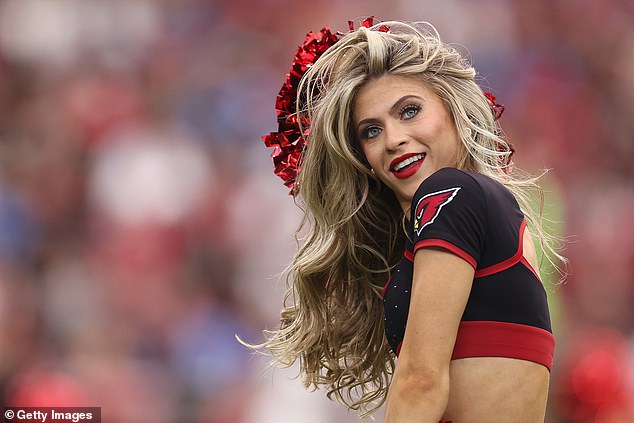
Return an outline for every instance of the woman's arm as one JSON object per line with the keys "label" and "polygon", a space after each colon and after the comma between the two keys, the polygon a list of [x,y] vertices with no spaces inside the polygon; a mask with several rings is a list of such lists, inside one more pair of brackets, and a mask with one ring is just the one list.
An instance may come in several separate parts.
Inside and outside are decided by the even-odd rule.
{"label": "woman's arm", "polygon": [[457,256],[443,249],[431,248],[422,248],[415,253],[412,291],[406,330],[392,382],[389,389],[385,419],[386,423],[438,423],[444,412],[449,397],[449,366],[459,324],[467,302],[473,281],[474,269],[470,264]]}

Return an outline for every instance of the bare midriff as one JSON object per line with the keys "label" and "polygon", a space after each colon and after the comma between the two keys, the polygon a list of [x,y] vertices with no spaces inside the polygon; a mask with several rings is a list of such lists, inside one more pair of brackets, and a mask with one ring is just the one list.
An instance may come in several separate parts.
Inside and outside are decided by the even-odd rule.
{"label": "bare midriff", "polygon": [[496,421],[508,423],[544,423],[550,373],[545,366],[530,361],[497,357],[476,357],[454,360],[450,364],[450,395],[443,419],[457,423],[482,423]]}

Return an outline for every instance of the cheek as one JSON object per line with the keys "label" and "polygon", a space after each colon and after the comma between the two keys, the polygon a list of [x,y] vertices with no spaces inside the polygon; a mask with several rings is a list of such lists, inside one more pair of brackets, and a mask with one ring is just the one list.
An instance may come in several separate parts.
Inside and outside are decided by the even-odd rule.
{"label": "cheek", "polygon": [[370,144],[362,144],[361,147],[361,151],[366,160],[370,166],[371,167],[373,168],[377,166],[379,158],[376,149]]}
{"label": "cheek", "polygon": [[459,138],[456,128],[449,122],[443,122],[444,124],[439,127],[439,133],[445,134],[442,137],[445,143],[446,147],[446,151],[452,158],[456,160],[463,156],[465,150],[462,142]]}
{"label": "cheek", "polygon": [[468,158],[467,150],[460,143],[456,149],[456,150],[454,155],[457,168],[458,167],[463,167],[466,162],[467,162]]}
{"label": "cheek", "polygon": [[469,156],[467,150],[460,140],[456,138],[449,154],[451,163],[448,164],[453,167],[464,168],[468,162]]}

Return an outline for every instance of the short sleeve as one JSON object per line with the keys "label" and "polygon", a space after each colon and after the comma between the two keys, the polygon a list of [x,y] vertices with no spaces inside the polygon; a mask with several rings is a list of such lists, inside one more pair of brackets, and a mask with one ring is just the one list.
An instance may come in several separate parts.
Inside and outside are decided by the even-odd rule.
{"label": "short sleeve", "polygon": [[413,251],[414,255],[418,249],[428,247],[439,247],[449,251],[464,259],[476,269],[484,247],[487,217],[487,205],[482,189],[476,180],[469,174],[460,170],[452,168],[445,168],[436,172],[425,180],[419,187],[413,198],[410,218],[412,233]]}

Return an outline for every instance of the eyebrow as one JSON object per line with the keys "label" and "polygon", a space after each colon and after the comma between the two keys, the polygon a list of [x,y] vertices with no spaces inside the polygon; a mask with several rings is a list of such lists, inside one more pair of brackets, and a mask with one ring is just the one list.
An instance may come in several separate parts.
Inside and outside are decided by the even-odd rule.
{"label": "eyebrow", "polygon": [[[423,101],[425,100],[421,97],[413,94],[409,94],[404,96],[403,96],[396,101],[391,107],[389,111],[390,114],[394,114],[398,112],[402,104],[410,98],[414,98]],[[357,128],[358,128],[365,124],[374,123],[378,122],[378,118],[367,118],[362,120],[357,124]]]}

